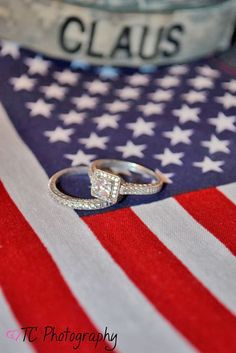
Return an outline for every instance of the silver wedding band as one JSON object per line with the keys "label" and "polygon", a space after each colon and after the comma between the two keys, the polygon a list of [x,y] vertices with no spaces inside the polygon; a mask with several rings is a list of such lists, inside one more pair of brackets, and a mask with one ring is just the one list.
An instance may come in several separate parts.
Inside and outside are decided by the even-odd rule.
{"label": "silver wedding band", "polygon": [[[102,159],[93,161],[90,167],[91,168],[83,166],[67,168],[56,172],[49,180],[48,186],[51,196],[59,203],[65,206],[81,210],[97,210],[112,206],[119,201],[122,195],[147,195],[156,193],[161,190],[164,180],[162,174],[154,171],[139,164],[126,161],[111,159]],[[95,198],[85,199],[69,195],[62,191],[58,187],[58,182],[61,177],[75,174],[80,175],[89,174],[91,185],[91,195]],[[150,180],[148,183],[134,183],[125,181],[122,176],[130,173],[134,173]]]}
{"label": "silver wedding band", "polygon": [[94,210],[101,209],[112,206],[112,203],[110,202],[95,198],[89,199],[85,199],[71,196],[59,190],[58,185],[59,179],[64,176],[75,175],[81,175],[88,174],[88,167],[80,166],[78,167],[73,167],[64,169],[57,172],[52,176],[49,180],[48,186],[50,194],[57,202],[63,205],[74,209],[85,210]]}

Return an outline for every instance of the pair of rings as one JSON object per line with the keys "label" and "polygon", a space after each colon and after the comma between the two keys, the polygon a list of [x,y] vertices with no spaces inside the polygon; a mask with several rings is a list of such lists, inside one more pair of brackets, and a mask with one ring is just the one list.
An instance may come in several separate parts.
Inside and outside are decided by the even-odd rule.
{"label": "pair of rings", "polygon": [[[50,178],[48,186],[51,195],[55,200],[61,204],[75,209],[86,210],[93,210],[102,209],[113,205],[118,202],[123,195],[147,195],[154,194],[160,191],[163,185],[164,179],[161,173],[152,170],[136,163],[126,161],[111,159],[101,159],[93,161],[90,167],[83,166],[67,168],[57,172]],[[91,182],[91,195],[95,198],[85,199],[71,196],[58,189],[58,182],[61,177],[75,174],[79,175],[88,174]],[[131,173],[139,175],[143,178],[148,178],[150,182],[144,183],[127,182],[121,175],[130,175]]]}

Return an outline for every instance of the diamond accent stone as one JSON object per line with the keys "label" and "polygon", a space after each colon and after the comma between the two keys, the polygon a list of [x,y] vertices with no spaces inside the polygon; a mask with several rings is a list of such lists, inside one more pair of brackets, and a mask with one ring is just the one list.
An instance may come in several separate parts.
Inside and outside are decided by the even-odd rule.
{"label": "diamond accent stone", "polygon": [[102,200],[107,201],[112,203],[117,202],[119,194],[120,184],[121,180],[120,177],[104,171],[96,170],[98,171],[95,171],[91,178],[92,187],[91,188],[91,194],[92,196]]}
{"label": "diamond accent stone", "polygon": [[93,188],[93,192],[96,192],[97,197],[100,198],[109,198],[111,194],[112,189],[112,185],[111,181],[104,179],[99,179],[97,178],[94,182]]}

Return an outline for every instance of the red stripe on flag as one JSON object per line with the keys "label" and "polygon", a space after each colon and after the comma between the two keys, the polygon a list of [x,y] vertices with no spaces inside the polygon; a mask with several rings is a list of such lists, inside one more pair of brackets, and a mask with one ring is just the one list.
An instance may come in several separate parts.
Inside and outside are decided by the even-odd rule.
{"label": "red stripe on flag", "polygon": [[221,353],[225,351],[235,353],[236,349],[236,318],[218,301],[158,239],[138,217],[131,209],[123,209],[113,212],[91,216],[87,216],[83,218],[102,244],[131,279],[163,315],[197,347],[203,352],[212,353]]}
{"label": "red stripe on flag", "polygon": [[[0,182],[0,235],[1,247],[0,268],[1,284],[5,295],[17,319],[22,327],[29,326],[36,326],[41,327],[40,334],[42,334],[42,328],[48,325],[56,326],[57,332],[65,331],[66,327],[76,332],[91,332],[97,333],[96,329],[76,300],[68,287],[48,252],[8,195],[2,184]],[[71,342],[42,342],[42,336],[33,343],[39,353],[54,353],[59,350],[62,353],[67,353],[74,350]],[[104,343],[100,343],[95,350],[93,342],[83,342],[79,350],[84,353],[99,352],[105,352]]]}
{"label": "red stripe on flag", "polygon": [[236,208],[234,204],[219,191],[214,188],[202,190],[191,192],[181,195],[175,197],[182,207],[199,223],[216,237],[236,256]]}

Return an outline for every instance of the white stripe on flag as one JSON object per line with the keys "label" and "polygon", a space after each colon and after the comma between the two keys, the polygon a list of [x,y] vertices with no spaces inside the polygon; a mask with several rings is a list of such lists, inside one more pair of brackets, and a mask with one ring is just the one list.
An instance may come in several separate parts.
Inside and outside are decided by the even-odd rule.
{"label": "white stripe on flag", "polygon": [[233,254],[218,240],[202,226],[193,219],[191,215],[186,212],[178,203],[175,199],[171,198],[159,202],[155,202],[147,205],[136,206],[131,208],[150,229],[174,254],[189,270],[197,278],[230,310],[236,314],[236,283],[235,279],[236,271],[236,260]]}
{"label": "white stripe on flag", "polygon": [[48,194],[47,187],[48,177],[32,153],[19,137],[15,131],[4,110],[0,106],[0,151],[1,177],[3,182],[14,201],[52,256],[73,293],[98,328],[102,329],[106,326],[110,327],[113,331],[118,333],[118,349],[126,353],[141,353],[145,352],[156,353],[158,347],[159,351],[167,353],[186,352],[190,353],[195,350],[164,317],[160,315],[128,278],[125,274],[104,249],[82,220],[71,210],[56,204]]}
{"label": "white stripe on flag", "polygon": [[[15,352],[20,353],[32,353],[36,351],[32,347],[27,341],[23,342],[22,339],[23,339],[22,332],[19,325],[14,316],[0,288],[0,327],[1,331],[0,338],[0,343],[1,353],[11,353]],[[17,337],[18,333],[20,333],[19,339]],[[15,339],[12,338],[15,337]]]}
{"label": "white stripe on flag", "polygon": [[235,182],[233,183],[232,183],[217,187],[218,190],[220,191],[229,199],[235,204],[236,204],[236,182]]}

